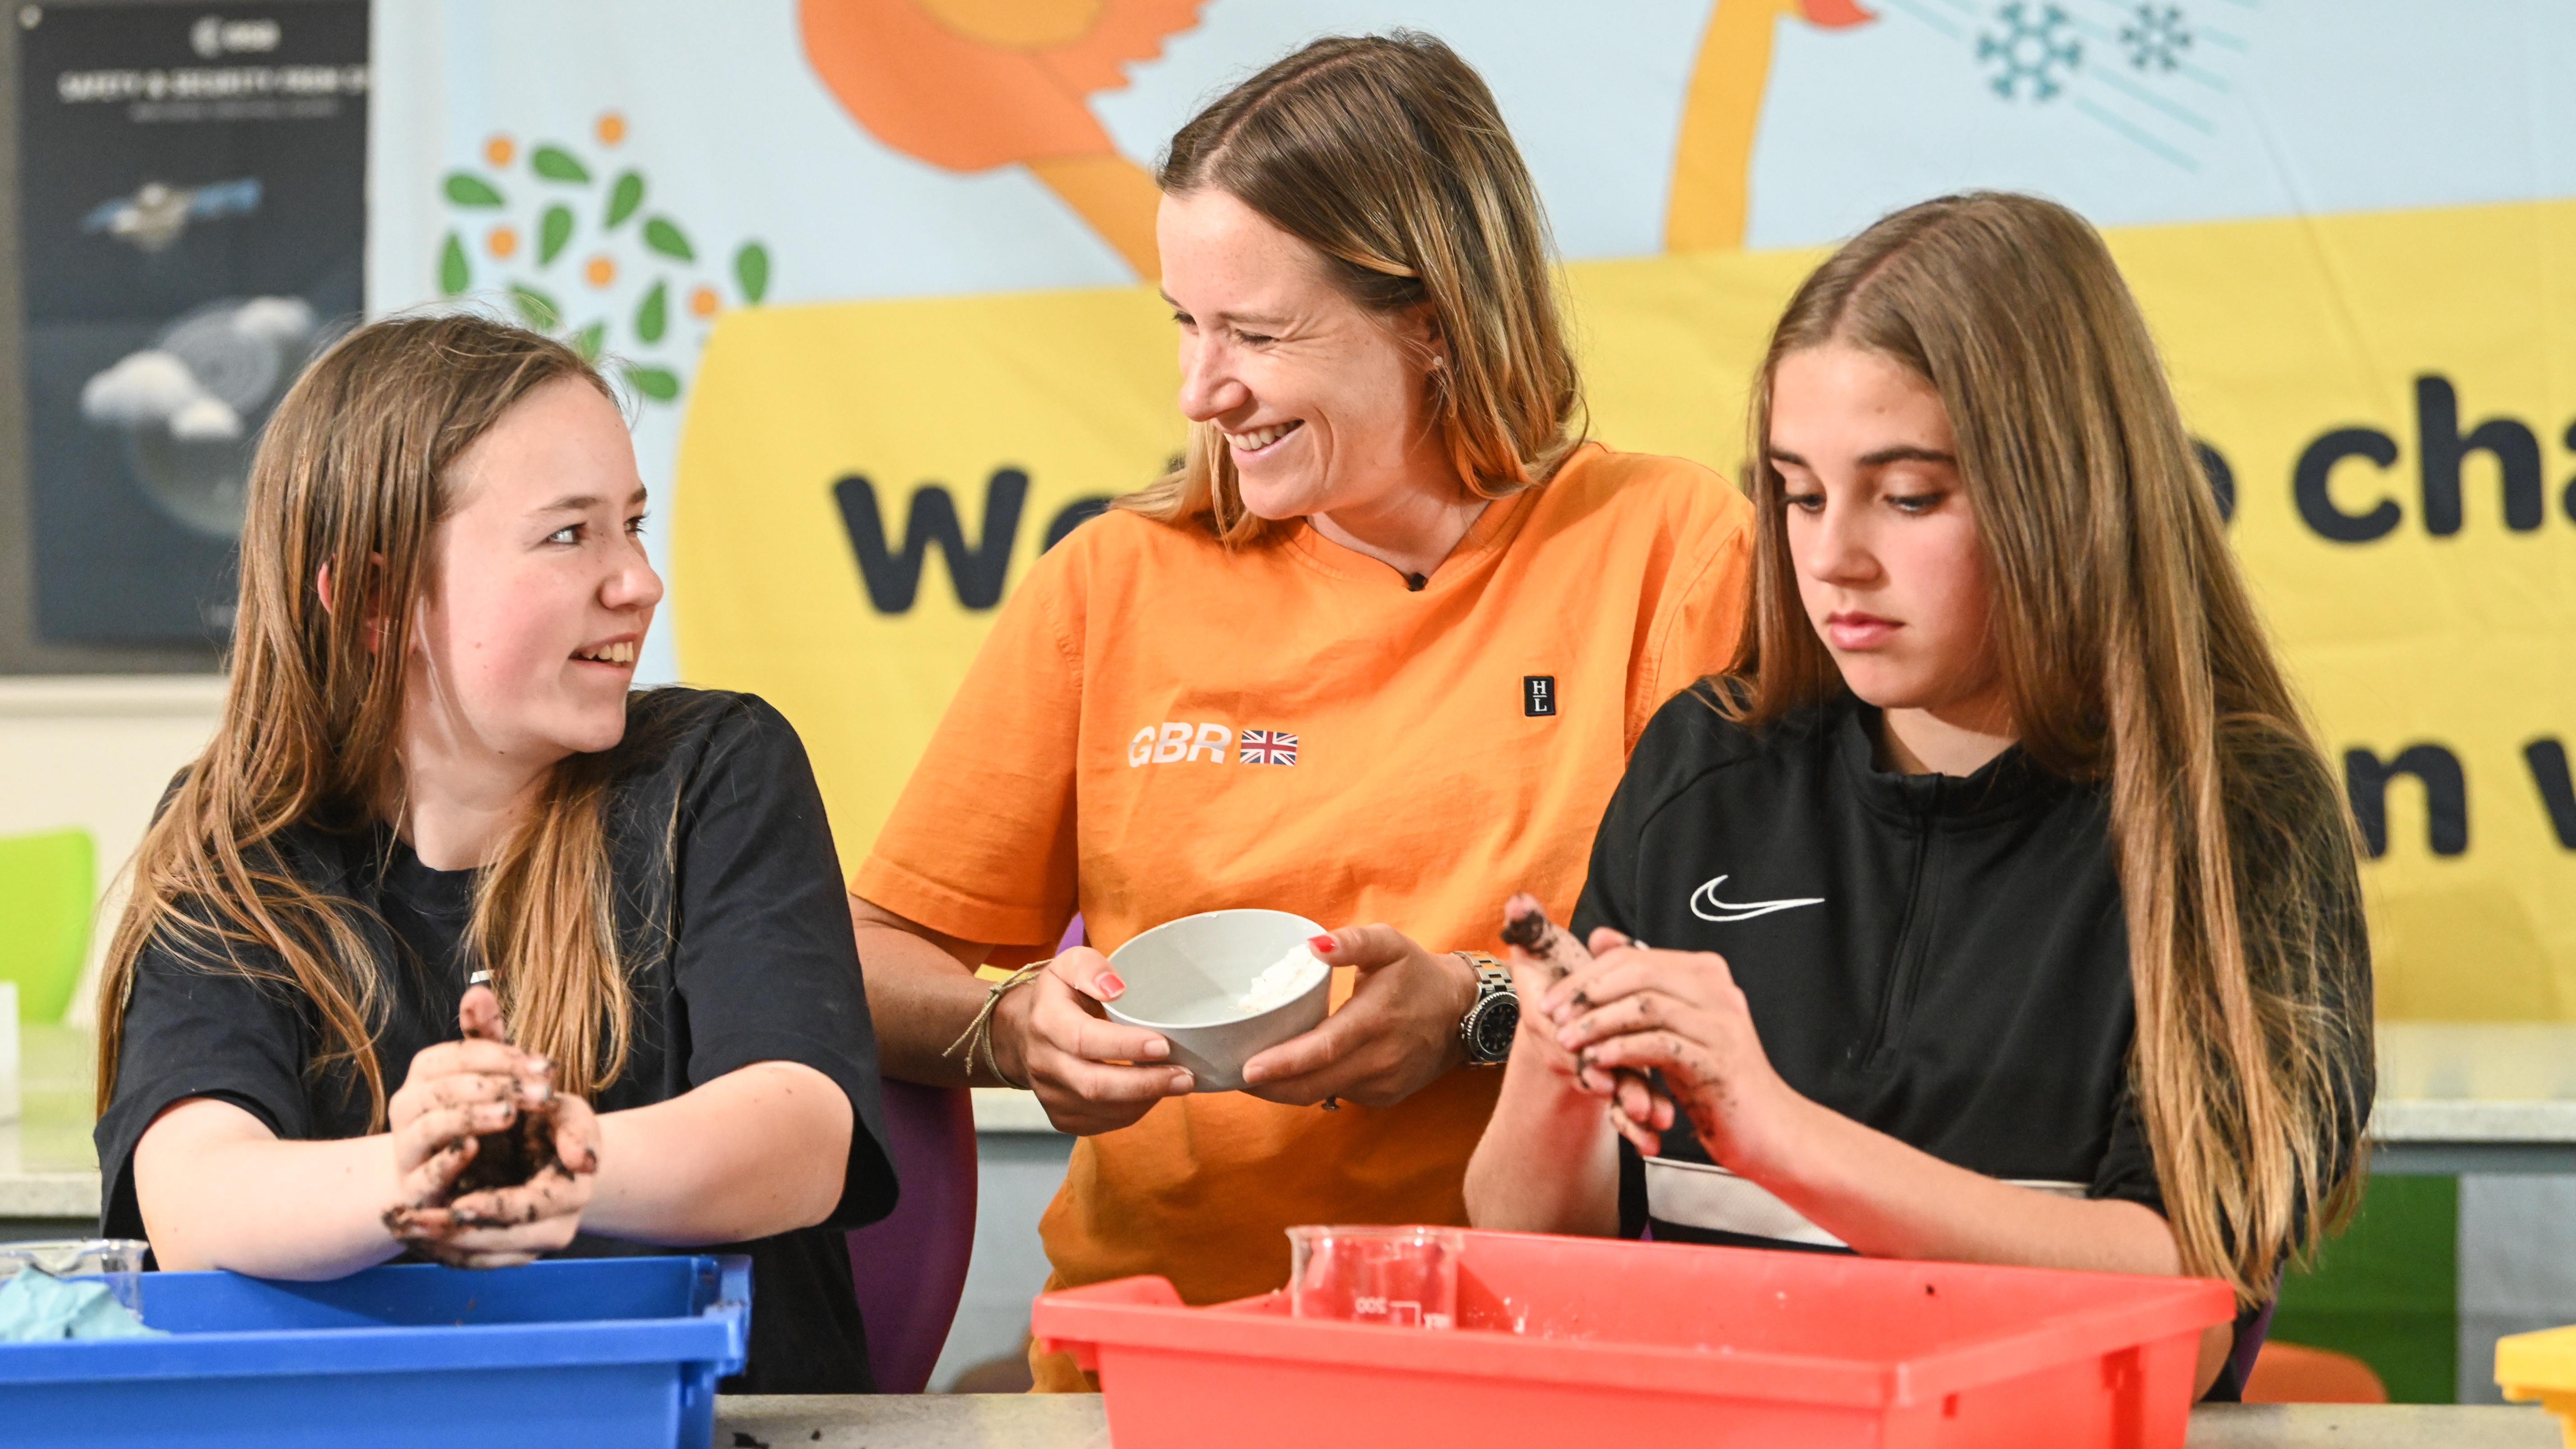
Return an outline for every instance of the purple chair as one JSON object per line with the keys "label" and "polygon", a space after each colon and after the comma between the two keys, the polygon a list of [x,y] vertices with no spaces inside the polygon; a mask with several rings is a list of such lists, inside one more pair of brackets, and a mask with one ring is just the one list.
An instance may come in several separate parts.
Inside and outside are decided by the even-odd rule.
{"label": "purple chair", "polygon": [[[977,1147],[970,1091],[880,1078],[884,1115],[901,1191],[897,1207],[887,1219],[846,1234],[853,1284],[865,1324],[872,1375],[880,1393],[918,1394],[925,1390],[952,1326],[967,1275],[975,1234],[978,1188]],[[1058,945],[1059,952],[1085,940],[1082,918],[1074,916]]]}
{"label": "purple chair", "polygon": [[970,1092],[881,1078],[884,1117],[902,1193],[890,1217],[847,1234],[853,1285],[865,1325],[872,1374],[879,1393],[923,1393],[952,1325],[965,1282],[974,1239],[978,1188],[976,1145]]}
{"label": "purple chair", "polygon": [[2250,1380],[2254,1365],[2268,1337],[2268,1331],[2276,1308],[2282,1275],[2276,1275],[2273,1294],[2250,1325],[2236,1337],[2228,1359],[2228,1376],[2233,1378],[2241,1393]]}

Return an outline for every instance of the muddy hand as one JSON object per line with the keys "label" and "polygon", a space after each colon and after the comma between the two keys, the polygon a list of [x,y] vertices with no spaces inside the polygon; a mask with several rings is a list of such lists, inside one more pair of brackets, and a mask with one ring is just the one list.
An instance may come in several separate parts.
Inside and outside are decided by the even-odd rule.
{"label": "muddy hand", "polygon": [[[381,1218],[389,1234],[440,1261],[477,1268],[523,1262],[569,1241],[590,1195],[598,1148],[596,1118],[578,1098],[554,1094],[552,1064],[544,1057],[512,1048],[495,993],[478,984],[466,992],[458,1008],[462,1040],[433,1046],[416,1055],[404,1084],[387,1106],[396,1159],[397,1197]],[[552,1126],[555,1163],[524,1184],[477,1191],[467,1172],[485,1150],[481,1139],[509,1131],[523,1112],[545,1113]]]}
{"label": "muddy hand", "polygon": [[568,1245],[592,1196],[599,1159],[598,1119],[581,1097],[559,1094],[551,1099],[546,1125],[552,1134],[550,1159],[524,1182],[474,1189],[461,1178],[483,1145],[470,1137],[444,1151],[457,1154],[455,1169],[435,1160],[423,1166],[433,1170],[406,1180],[406,1199],[382,1215],[388,1233],[428,1257],[453,1266],[478,1268],[517,1265]]}
{"label": "muddy hand", "polygon": [[551,1093],[551,1075],[543,1061],[506,1045],[496,997],[479,984],[468,991],[458,1013],[464,1039],[435,1045],[415,1054],[403,1083],[386,1104],[395,1157],[396,1203],[385,1216],[389,1227],[409,1223],[414,1213],[446,1205],[460,1176],[478,1155],[481,1136],[506,1130],[517,1120],[520,1109],[542,1104]]}
{"label": "muddy hand", "polygon": [[[1587,1091],[1612,1099],[1609,1114],[1612,1124],[1645,1156],[1661,1156],[1660,1129],[1675,1121],[1675,1106],[1645,1075],[1628,1069],[1604,1070],[1592,1065],[1587,1054],[1577,1054],[1578,1079]],[[1507,900],[1503,941],[1538,965],[1551,981],[1560,980],[1568,973],[1592,962],[1592,953],[1566,929],[1550,920],[1538,898],[1522,892]],[[1535,1011],[1535,1000],[1523,1001],[1523,1011]]]}

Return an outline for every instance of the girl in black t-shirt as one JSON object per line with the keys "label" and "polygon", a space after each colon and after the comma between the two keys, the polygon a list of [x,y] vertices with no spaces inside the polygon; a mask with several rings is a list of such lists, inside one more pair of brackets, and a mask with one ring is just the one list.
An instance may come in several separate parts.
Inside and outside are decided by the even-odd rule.
{"label": "girl in black t-shirt", "polygon": [[2071,211],[2025,196],[1982,194],[1933,200],[1882,219],[1804,283],[1777,327],[1754,391],[1755,625],[1733,672],[1668,704],[1641,739],[1601,829],[1575,924],[1597,956],[1559,978],[1516,954],[1523,1020],[1499,1106],[1468,1173],[1467,1204],[1479,1226],[1849,1250],[1875,1255],[2210,1276],[2234,1286],[2242,1314],[2204,1337],[2198,1389],[2233,1398],[2284,1262],[2351,1211],[2372,1084],[2369,968],[2352,833],[2342,801],[2260,627],[2143,322],[2099,236]]}
{"label": "girl in black t-shirt", "polygon": [[[894,1200],[866,1002],[820,797],[793,729],[756,698],[688,690],[630,691],[634,666],[662,589],[638,538],[645,496],[616,399],[589,362],[557,341],[473,316],[390,320],[359,330],[310,367],[268,422],[250,473],[231,684],[215,739],[173,786],[140,851],[100,997],[98,1137],[107,1232],[149,1237],[158,1265],[321,1280],[411,1252],[455,1265],[507,1265],[548,1253],[613,1254],[722,1247],[754,1258],[755,1309],[744,1391],[856,1391],[870,1385],[843,1231],[884,1216]],[[551,1100],[556,1162],[522,1186],[455,1191],[483,1136]]]}

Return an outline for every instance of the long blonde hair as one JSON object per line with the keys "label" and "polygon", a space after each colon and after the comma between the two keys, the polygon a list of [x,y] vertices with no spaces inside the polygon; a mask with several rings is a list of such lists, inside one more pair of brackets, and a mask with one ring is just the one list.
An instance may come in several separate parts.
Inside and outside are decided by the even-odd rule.
{"label": "long blonde hair", "polygon": [[[403,790],[397,747],[405,703],[405,648],[429,580],[436,526],[456,502],[448,474],[459,457],[532,390],[571,378],[613,395],[590,364],[561,342],[477,316],[379,321],[345,338],[296,381],[267,424],[250,471],[231,673],[220,725],[148,831],[132,865],[133,891],[108,953],[99,1002],[98,1104],[105,1111],[116,1080],[127,1000],[139,956],[157,943],[201,969],[236,971],[292,988],[313,1004],[323,1043],[309,1070],[317,1079],[343,1063],[365,1084],[372,1124],[383,1125],[387,1088],[372,1046],[389,1004],[362,910],[298,868],[287,833],[300,827],[356,835],[399,813]],[[617,1076],[629,1051],[628,992],[611,912],[604,816],[612,757],[574,755],[555,768],[525,817],[478,875],[467,941],[492,976],[517,1042],[553,1059],[563,1089],[586,1095]],[[316,584],[325,568],[341,607],[329,607]]]}
{"label": "long blonde hair", "polygon": [[[1446,365],[1426,369],[1430,409],[1458,478],[1477,496],[1497,499],[1546,481],[1581,440],[1579,380],[1560,308],[1544,211],[1490,91],[1473,69],[1435,37],[1400,30],[1389,35],[1320,39],[1273,64],[1212,103],[1174,136],[1156,178],[1167,195],[1219,189],[1320,252],[1336,285],[1369,311],[1388,317],[1426,304],[1447,353]],[[1258,540],[1283,527],[1246,511],[1225,439],[1213,423],[1197,423],[1177,470],[1116,504],[1168,523],[1201,518],[1229,545]]]}
{"label": "long blonde hair", "polygon": [[2353,831],[2337,783],[2267,642],[2144,321],[2098,233],[2070,210],[2029,196],[1981,193],[1937,199],[1889,215],[1843,247],[1800,286],[1777,326],[1753,389],[1750,441],[1757,522],[1754,617],[1725,707],[1757,727],[1841,693],[1844,681],[1803,612],[1785,535],[1782,475],[1768,461],[1773,376],[1786,355],[1834,343],[1890,357],[1932,385],[1945,404],[1994,594],[1993,645],[2020,744],[2045,770],[2106,784],[2138,1020],[2130,1074],[2186,1270],[2227,1280],[2249,1301],[2267,1294],[2284,1261],[2348,1218],[2361,1184],[2358,1143],[2368,1106],[2372,1001]]}

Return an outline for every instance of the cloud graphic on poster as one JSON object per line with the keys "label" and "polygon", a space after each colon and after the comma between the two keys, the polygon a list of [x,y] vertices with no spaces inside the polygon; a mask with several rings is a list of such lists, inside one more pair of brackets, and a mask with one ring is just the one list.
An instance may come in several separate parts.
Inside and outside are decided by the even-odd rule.
{"label": "cloud graphic on poster", "polygon": [[243,429],[239,415],[219,399],[207,395],[193,400],[170,416],[169,424],[173,437],[184,442],[232,441],[241,437]]}
{"label": "cloud graphic on poster", "polygon": [[217,441],[238,439],[243,431],[239,413],[204,388],[185,361],[165,350],[149,349],[128,355],[110,368],[91,377],[82,389],[81,407],[84,417],[95,424],[137,427],[158,423],[166,425],[174,437],[184,441]]}
{"label": "cloud graphic on poster", "polygon": [[277,346],[300,345],[312,336],[316,319],[311,305],[300,298],[268,296],[253,298],[241,304],[230,319],[232,328],[244,338]]}
{"label": "cloud graphic on poster", "polygon": [[278,397],[324,340],[312,305],[298,298],[272,296],[211,302],[174,319],[143,347],[89,378],[80,392],[79,411],[92,426],[122,433],[131,475],[150,499],[181,524],[214,537],[238,535],[252,441]]}
{"label": "cloud graphic on poster", "polygon": [[88,380],[80,396],[83,416],[96,425],[136,428],[159,423],[181,442],[230,442],[244,437],[244,413],[265,403],[280,381],[286,355],[302,347],[316,330],[312,306],[294,297],[257,297],[195,317],[173,328],[158,346],[133,353]]}

